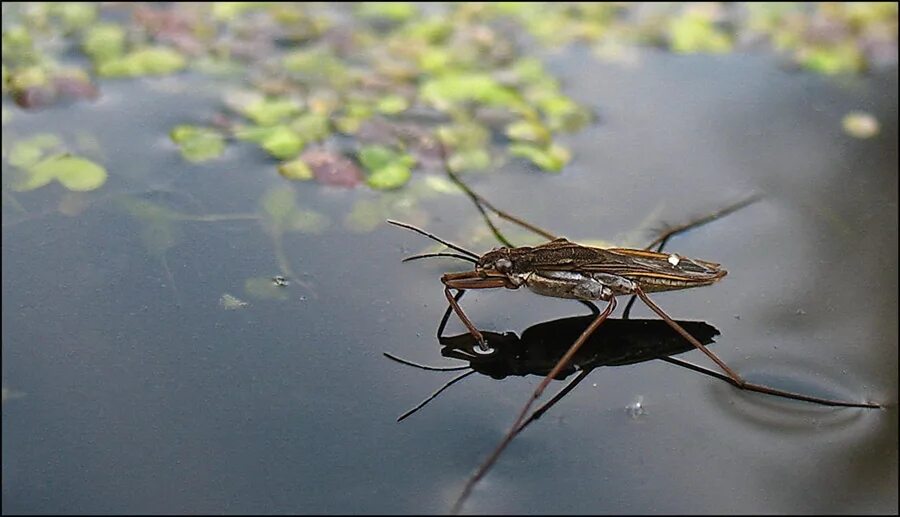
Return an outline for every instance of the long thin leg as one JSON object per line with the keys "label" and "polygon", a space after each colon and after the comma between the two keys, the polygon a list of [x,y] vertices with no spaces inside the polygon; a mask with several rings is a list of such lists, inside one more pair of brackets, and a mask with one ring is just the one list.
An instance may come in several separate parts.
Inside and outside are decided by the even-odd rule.
{"label": "long thin leg", "polygon": [[[531,415],[515,432],[516,436],[527,426],[533,421],[538,419],[578,385],[594,368],[583,371],[565,387],[550,400],[534,411]],[[592,315],[597,316],[600,314],[600,309],[593,302],[581,300],[577,300],[586,306],[591,310]],[[448,308],[448,314],[450,309]]]}
{"label": "long thin leg", "polygon": [[384,356],[396,362],[409,366],[428,371],[456,371],[467,370],[471,368],[470,366],[434,366],[417,363],[386,352],[382,352]]}
{"label": "long thin leg", "polygon": [[738,374],[724,363],[720,358],[710,351],[701,343],[670,317],[639,288],[634,291],[643,302],[661,317],[670,326],[690,343],[706,355],[724,371],[732,384],[737,388],[775,396],[811,402],[825,405],[834,406],[868,408],[880,408],[880,405],[871,403],[860,403],[841,401],[808,396],[788,391],[780,390],[757,384],[747,382]]}
{"label": "long thin leg", "polygon": [[750,383],[746,383],[742,386],[730,377],[695,364],[679,359],[672,357],[659,357],[660,360],[727,382],[736,388],[748,391],[766,394],[797,400],[815,403],[828,406],[846,407],[881,408],[881,405],[869,403],[856,403],[839,401],[803,395],[797,395],[787,392],[773,393],[771,389],[764,386],[765,390],[761,390],[759,385]]}
{"label": "long thin leg", "polygon": [[[449,304],[442,318],[438,327],[436,335],[439,341],[443,337],[443,333],[448,322],[449,317],[453,310],[453,304]],[[464,290],[458,290],[457,294],[454,297],[454,301],[458,303],[463,296],[466,291]]]}
{"label": "long thin leg", "polygon": [[404,413],[397,418],[397,422],[400,422],[413,414],[430,402],[445,390],[452,386],[454,384],[462,380],[466,377],[476,372],[474,369],[470,369],[469,371],[453,378],[429,396],[414,407]]}
{"label": "long thin leg", "polygon": [[[594,370],[592,369],[582,371],[550,400],[534,411],[530,417],[517,429],[517,434],[521,433],[528,425],[539,418],[576,387]],[[745,384],[743,388],[731,378],[720,373],[687,361],[672,357],[660,357],[659,360],[697,372],[726,382],[737,388],[755,392],[760,392],[754,384]],[[855,403],[848,403],[801,395],[797,397],[787,396],[786,398],[818,403],[824,405],[846,407],[860,407]],[[876,408],[881,407],[875,404],[862,406],[869,408]],[[760,393],[770,394],[767,390]]]}
{"label": "long thin leg", "polygon": [[534,411],[528,419],[516,430],[516,434],[521,433],[530,423],[539,418],[570,392],[588,376],[593,371],[593,367],[588,369],[583,370],[568,384],[562,389],[550,400]]}
{"label": "long thin leg", "polygon": [[[450,314],[454,311],[454,304],[452,303],[448,305],[448,306],[439,324],[436,335],[439,341],[443,337],[443,333],[448,322]],[[595,316],[600,314],[600,309],[593,302],[584,300],[577,300],[587,307],[591,312],[591,314]],[[456,302],[455,306],[459,307],[458,303],[466,291],[460,289],[452,299]]]}
{"label": "long thin leg", "polygon": [[716,220],[723,217],[762,199],[762,195],[757,193],[749,196],[743,200],[710,213],[706,215],[683,224],[668,228],[644,248],[646,251],[658,245],[660,250],[671,237]]}
{"label": "long thin leg", "polygon": [[[444,293],[453,310],[457,315],[473,337],[477,340],[482,351],[486,351],[490,350],[484,338],[464,312],[454,296],[450,294],[450,287],[445,287]],[[443,327],[443,321],[441,326]]]}
{"label": "long thin leg", "polygon": [[577,351],[596,329],[602,324],[615,308],[616,304],[616,297],[611,297],[606,307],[582,333],[569,349],[542,381],[534,391],[520,412],[513,425],[492,453],[478,469],[468,480],[461,494],[453,506],[452,513],[458,513],[477,482],[486,474],[499,457],[502,452],[516,435],[525,420],[532,405],[541,395],[549,384],[571,361]]}
{"label": "long thin leg", "polygon": [[515,247],[502,234],[494,224],[486,213],[485,208],[491,211],[501,218],[525,228],[550,240],[554,240],[558,237],[551,233],[514,216],[495,207],[486,199],[469,188],[452,170],[449,166],[445,145],[442,139],[438,135],[437,140],[445,171],[454,183],[456,183],[473,202],[496,238],[506,246],[511,247]]}
{"label": "long thin leg", "polygon": [[[668,228],[642,249],[649,250],[656,246],[655,252],[661,252],[671,237],[675,236],[719,219],[751,204],[762,199],[762,194],[753,194],[740,201],[690,221],[686,223]],[[632,307],[636,300],[637,296],[632,294],[623,312],[623,319],[628,319]]]}

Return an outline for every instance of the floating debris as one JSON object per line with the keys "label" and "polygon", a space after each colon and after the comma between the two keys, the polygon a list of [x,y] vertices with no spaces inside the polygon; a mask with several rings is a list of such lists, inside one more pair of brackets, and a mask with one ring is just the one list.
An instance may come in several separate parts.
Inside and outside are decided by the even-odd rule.
{"label": "floating debris", "polygon": [[633,419],[637,419],[647,414],[647,412],[643,405],[643,400],[644,400],[642,395],[638,395],[634,403],[626,405],[625,409],[629,416]]}
{"label": "floating debris", "polygon": [[226,293],[221,296],[219,300],[219,304],[223,309],[228,310],[235,310],[243,308],[250,304],[230,294]]}
{"label": "floating debris", "polygon": [[845,133],[855,138],[864,139],[870,138],[877,135],[880,131],[880,125],[877,119],[872,115],[863,111],[851,111],[842,118],[842,126]]}
{"label": "floating debris", "polygon": [[364,176],[359,167],[350,160],[340,154],[322,149],[314,149],[304,152],[301,158],[312,171],[315,178],[318,182],[326,185],[344,187],[354,187],[362,181]]}
{"label": "floating debris", "polygon": [[284,289],[289,283],[286,277],[280,275],[272,277],[253,277],[246,280],[244,286],[244,291],[246,295],[255,300],[269,300],[284,301],[290,298],[289,291]]}

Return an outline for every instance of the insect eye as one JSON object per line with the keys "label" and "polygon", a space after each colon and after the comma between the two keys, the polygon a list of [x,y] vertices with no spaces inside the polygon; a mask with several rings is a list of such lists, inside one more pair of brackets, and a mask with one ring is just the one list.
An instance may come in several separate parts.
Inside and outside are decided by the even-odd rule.
{"label": "insect eye", "polygon": [[501,258],[496,261],[495,264],[496,269],[501,272],[506,272],[512,268],[512,263],[509,259],[505,258]]}

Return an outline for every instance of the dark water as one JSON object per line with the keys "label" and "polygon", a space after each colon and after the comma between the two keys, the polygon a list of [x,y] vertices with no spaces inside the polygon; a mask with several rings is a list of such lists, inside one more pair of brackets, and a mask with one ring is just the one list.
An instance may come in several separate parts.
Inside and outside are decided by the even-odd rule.
{"label": "dark water", "polygon": [[[577,51],[550,58],[574,97],[597,108],[602,124],[569,139],[575,158],[562,175],[542,175],[515,162],[491,175],[471,176],[472,186],[503,208],[570,238],[637,244],[635,228],[684,220],[759,190],[765,200],[670,242],[670,250],[723,263],[730,275],[715,286],[654,297],[676,319],[703,319],[721,330],[714,350],[749,379],[816,394],[888,403],[887,410],[830,409],[742,394],[720,382],[660,362],[601,369],[513,443],[465,506],[470,512],[537,513],[896,512],[898,503],[897,392],[897,72],[842,80],[780,70],[770,59],[748,56],[688,57],[648,54],[635,66],[602,64]],[[299,203],[328,215],[333,223],[323,235],[287,234],[283,246],[293,268],[316,288],[314,297],[292,283],[289,301],[256,301],[239,310],[225,311],[217,302],[224,292],[240,296],[245,278],[279,273],[271,241],[256,221],[180,222],[182,240],[161,258],[144,251],[137,222],[102,201],[75,218],[54,214],[26,218],[4,209],[2,280],[3,385],[14,395],[3,403],[2,507],[5,512],[446,513],[466,479],[504,433],[539,379],[469,377],[400,425],[393,420],[453,375],[415,370],[384,359],[383,350],[430,364],[451,364],[440,356],[434,330],[445,307],[438,276],[455,263],[400,263],[401,257],[427,247],[422,237],[383,225],[367,235],[351,232],[340,223],[356,202],[379,196],[363,188],[349,191],[296,183]],[[111,178],[103,192],[129,194],[192,213],[252,213],[265,190],[282,182],[271,162],[249,146],[232,147],[224,160],[201,166],[186,165],[164,136],[175,123],[204,119],[217,104],[216,84],[182,79],[104,83],[101,101],[27,114],[16,109],[3,138],[49,129],[71,137],[90,133],[102,144]],[[463,304],[479,328],[520,332],[533,323],[585,312],[579,304],[516,292],[468,294]],[[438,234],[478,248],[467,236],[479,223],[469,202],[459,195],[429,200],[416,220]],[[870,140],[855,140],[841,132],[842,115],[861,108],[878,116],[882,132]],[[22,198],[34,212],[53,207],[62,192],[57,184]],[[636,306],[635,317],[651,317],[648,309]],[[640,399],[644,413],[625,410]],[[166,91],[182,89],[177,101]]]}

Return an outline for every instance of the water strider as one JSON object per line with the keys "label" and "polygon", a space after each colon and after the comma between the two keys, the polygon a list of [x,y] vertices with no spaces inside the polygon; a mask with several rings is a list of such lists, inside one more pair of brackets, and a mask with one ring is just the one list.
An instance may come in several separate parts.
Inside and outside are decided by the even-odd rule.
{"label": "water strider", "polygon": [[[488,355],[493,352],[490,343],[474,325],[458,303],[462,295],[469,289],[517,289],[524,287],[539,295],[577,300],[583,303],[606,302],[605,308],[597,313],[535,389],[500,443],[469,479],[453,507],[453,514],[458,512],[476,484],[488,471],[505,448],[532,418],[528,418],[529,410],[553,379],[569,366],[581,347],[616,308],[618,296],[631,296],[624,314],[638,298],[688,343],[709,357],[726,374],[721,377],[739,389],[831,406],[879,408],[878,404],[866,402],[850,402],[809,396],[746,381],[648,297],[648,293],[678,290],[710,285],[722,279],[727,273],[718,263],[660,251],[671,237],[724,216],[758,200],[760,196],[751,196],[737,203],[686,224],[668,229],[643,249],[621,248],[602,248],[582,245],[557,236],[498,209],[463,183],[448,167],[443,143],[438,141],[447,174],[472,200],[494,234],[504,246],[479,255],[409,224],[388,220],[391,224],[414,231],[447,246],[454,252],[429,253],[407,257],[404,261],[433,257],[452,257],[473,263],[472,271],[443,274],[441,279],[449,306],[445,315],[445,321],[452,309],[477,343],[476,353]],[[487,211],[547,238],[549,242],[536,246],[514,246],[501,234],[488,216]]]}

